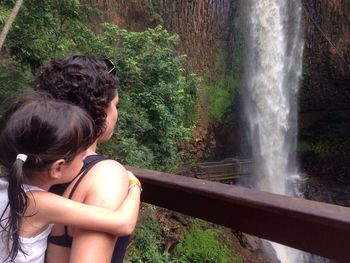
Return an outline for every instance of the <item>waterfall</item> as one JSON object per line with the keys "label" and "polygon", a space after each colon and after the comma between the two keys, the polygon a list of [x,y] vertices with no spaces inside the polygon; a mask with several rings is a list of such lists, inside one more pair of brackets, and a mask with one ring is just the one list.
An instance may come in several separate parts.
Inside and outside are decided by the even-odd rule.
{"label": "waterfall", "polygon": [[[243,64],[244,106],[245,117],[248,125],[248,138],[251,145],[251,153],[255,162],[254,175],[254,186],[261,190],[290,196],[300,195],[298,184],[299,178],[296,157],[297,129],[297,96],[302,67],[303,42],[302,35],[302,5],[300,0],[241,0],[243,21],[245,25],[245,55]],[[298,263],[303,262],[303,254],[299,251],[277,244],[271,243],[281,263]]]}

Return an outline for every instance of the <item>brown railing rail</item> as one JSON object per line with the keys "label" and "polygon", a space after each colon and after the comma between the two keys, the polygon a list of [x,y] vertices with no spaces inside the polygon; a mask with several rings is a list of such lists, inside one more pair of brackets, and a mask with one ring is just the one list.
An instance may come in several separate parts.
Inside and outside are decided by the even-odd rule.
{"label": "brown railing rail", "polygon": [[142,201],[199,218],[249,234],[315,254],[342,262],[350,262],[350,208],[333,205],[263,192],[245,188],[192,178],[131,167],[127,167],[141,179],[143,187]]}

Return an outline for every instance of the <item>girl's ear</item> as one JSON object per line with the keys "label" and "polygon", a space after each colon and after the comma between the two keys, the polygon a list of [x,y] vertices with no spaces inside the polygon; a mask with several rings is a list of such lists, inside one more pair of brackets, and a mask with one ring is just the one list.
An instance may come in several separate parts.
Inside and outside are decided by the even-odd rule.
{"label": "girl's ear", "polygon": [[65,163],[65,161],[64,159],[60,159],[56,161],[51,165],[49,173],[50,178],[57,180],[57,179],[61,178],[62,174],[62,167]]}

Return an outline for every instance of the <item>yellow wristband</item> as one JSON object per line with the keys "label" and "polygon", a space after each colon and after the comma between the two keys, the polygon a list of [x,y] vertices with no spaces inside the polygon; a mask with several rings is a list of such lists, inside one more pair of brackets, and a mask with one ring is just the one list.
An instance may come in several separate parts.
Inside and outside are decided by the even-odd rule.
{"label": "yellow wristband", "polygon": [[130,189],[135,186],[138,186],[142,192],[142,189],[140,181],[137,179],[133,179],[129,181],[129,188],[127,189]]}
{"label": "yellow wristband", "polygon": [[130,185],[128,189],[130,190],[132,188],[136,186],[139,187],[141,193],[142,191],[142,189],[140,185],[138,184],[133,184],[131,185]]}

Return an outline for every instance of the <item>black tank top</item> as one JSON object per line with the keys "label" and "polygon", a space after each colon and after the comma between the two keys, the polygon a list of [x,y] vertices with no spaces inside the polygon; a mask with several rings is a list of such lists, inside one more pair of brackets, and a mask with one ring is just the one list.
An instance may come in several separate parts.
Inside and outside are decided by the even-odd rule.
{"label": "black tank top", "polygon": [[[103,160],[107,160],[108,158],[102,155],[90,155],[85,158],[82,169],[78,174],[79,178],[73,187],[68,197],[70,199],[71,199],[78,186],[90,169],[97,163]],[[130,236],[126,236],[122,237],[118,237],[114,250],[112,258],[111,263],[122,263],[126,250]],[[67,226],[64,226],[64,234],[59,236],[55,236],[51,235],[48,238],[48,242],[60,246],[70,248],[72,245],[73,238],[68,234],[68,230]],[[68,187],[69,183],[65,184],[55,185],[50,188],[50,192],[57,194],[62,196],[67,187]]]}

